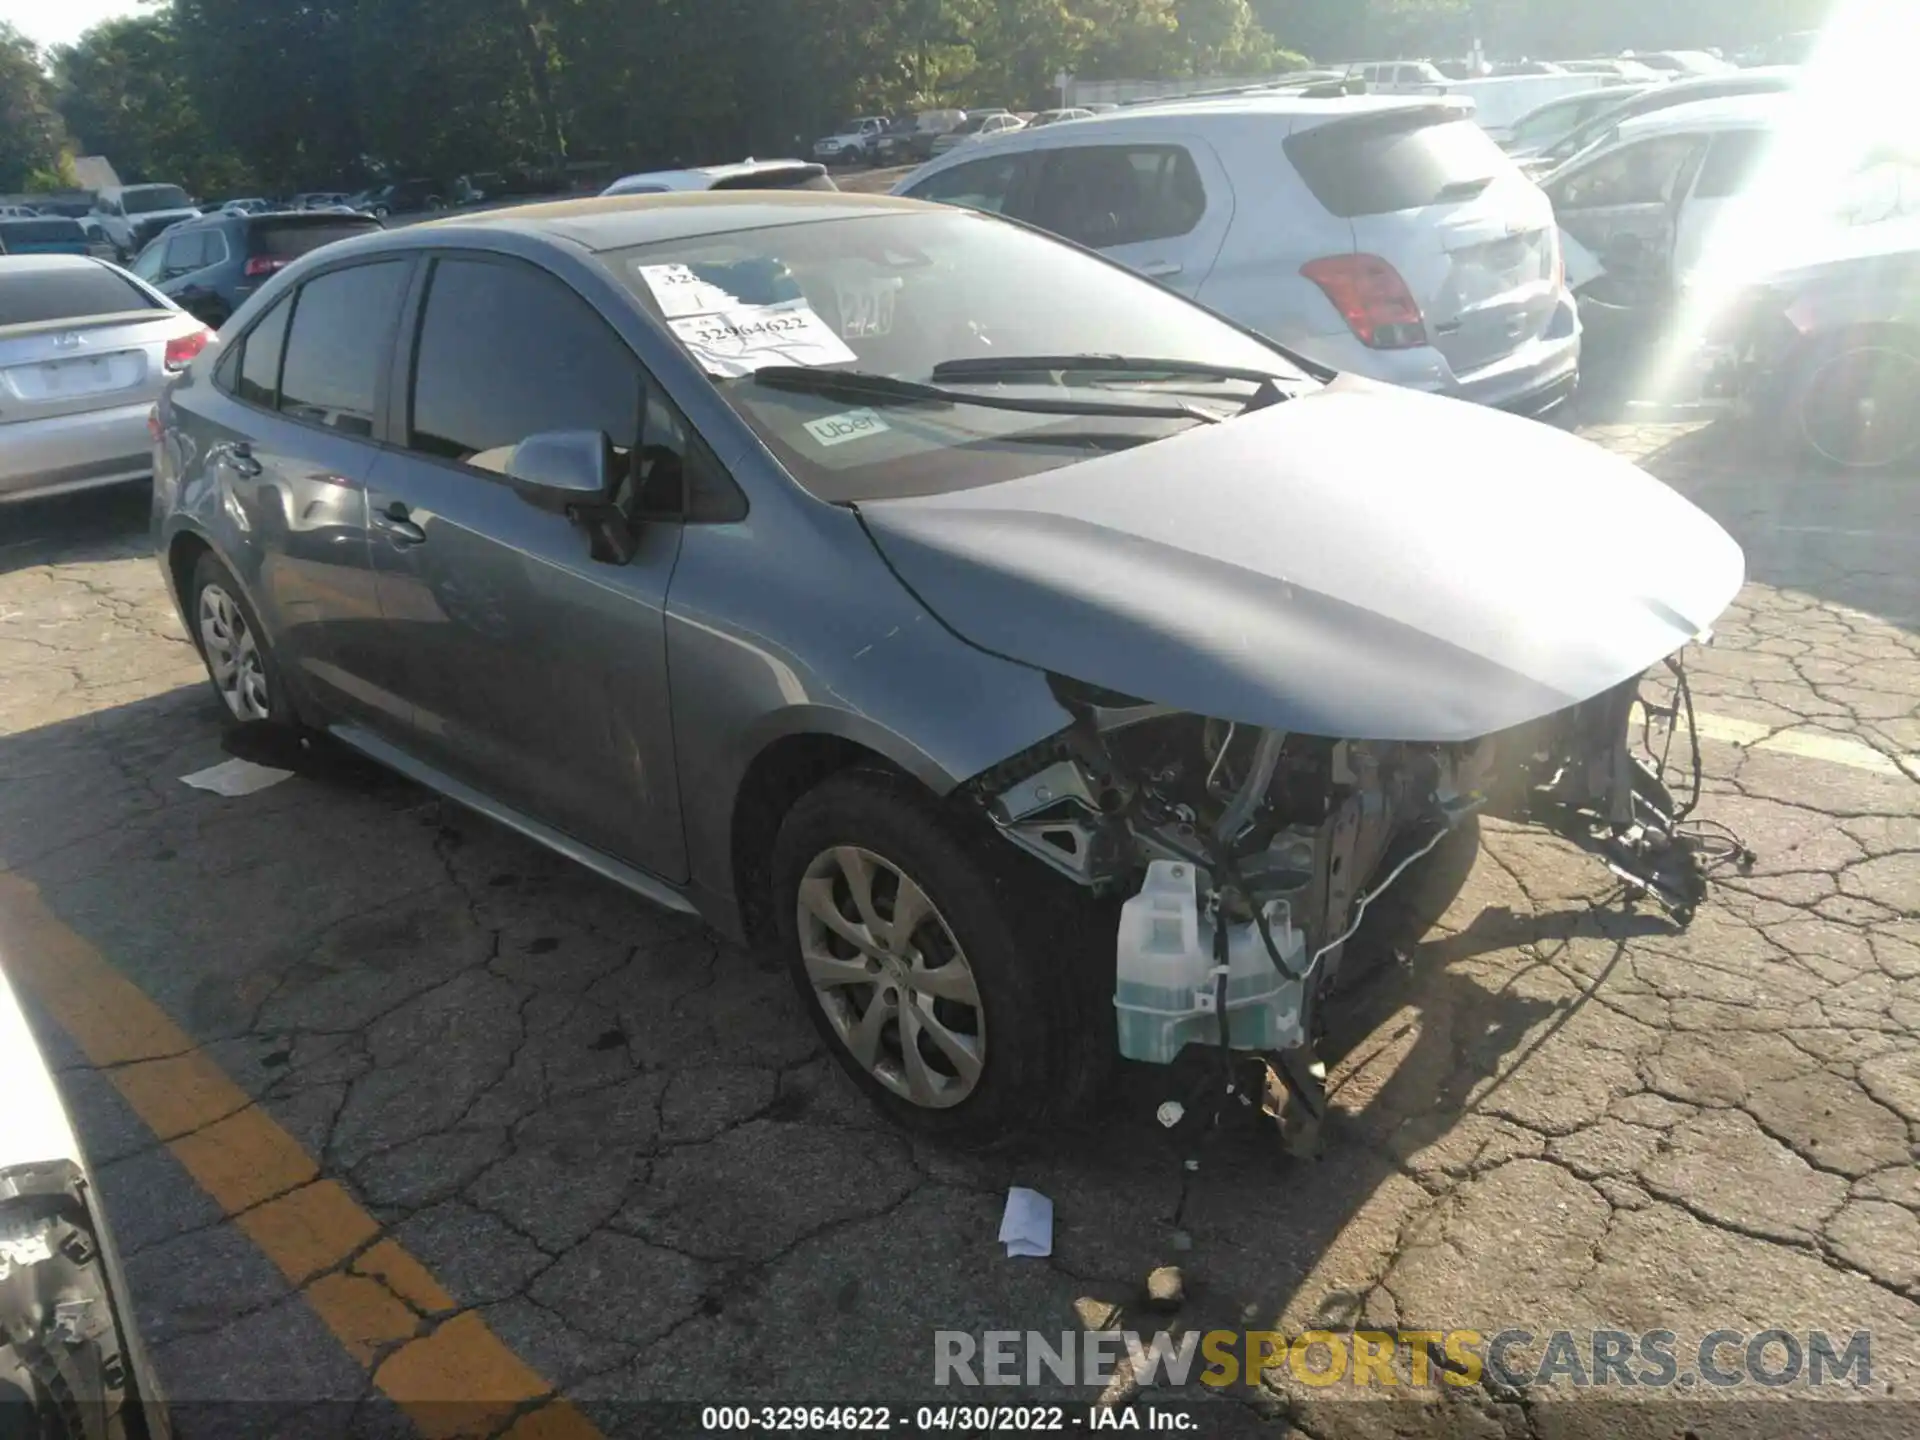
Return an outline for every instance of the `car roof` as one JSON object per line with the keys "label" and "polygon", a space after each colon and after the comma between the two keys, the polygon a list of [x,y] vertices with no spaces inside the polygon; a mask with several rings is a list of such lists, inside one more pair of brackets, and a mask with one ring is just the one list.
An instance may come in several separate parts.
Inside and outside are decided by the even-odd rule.
{"label": "car roof", "polygon": [[653,171],[622,175],[611,183],[616,186],[644,182],[656,182],[681,188],[693,188],[704,182],[717,182],[729,179],[800,167],[814,167],[814,162],[791,159],[754,160]]}
{"label": "car roof", "polygon": [[1083,139],[1091,133],[1158,125],[1170,120],[1213,126],[1291,120],[1296,130],[1304,120],[1314,125],[1346,117],[1451,104],[1467,115],[1466,103],[1436,95],[1399,96],[1365,95],[1318,98],[1282,93],[1250,93],[1158,101],[1101,114],[1076,122],[1073,134]]}
{"label": "car roof", "polygon": [[385,234],[392,236],[428,236],[499,230],[556,237],[596,252],[677,239],[824,220],[878,215],[940,211],[947,207],[887,196],[811,190],[706,190],[653,195],[604,196],[542,203],[429,221]]}
{"label": "car roof", "polygon": [[1714,98],[1689,102],[1625,120],[1619,126],[1621,140],[1641,138],[1669,131],[1690,131],[1765,127],[1775,122],[1790,98],[1786,92],[1777,92]]}
{"label": "car roof", "polygon": [[62,254],[35,254],[9,255],[0,256],[0,270],[10,275],[50,275],[75,272],[88,269],[109,268],[101,261],[89,256]]}

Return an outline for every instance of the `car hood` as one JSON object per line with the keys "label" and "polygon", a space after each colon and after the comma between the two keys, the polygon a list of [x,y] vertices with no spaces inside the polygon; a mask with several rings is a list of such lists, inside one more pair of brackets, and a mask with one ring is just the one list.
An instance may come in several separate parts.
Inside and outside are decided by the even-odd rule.
{"label": "car hood", "polygon": [[1598,447],[1539,423],[1343,375],[1328,387],[1246,417],[1030,477],[937,496],[861,503],[857,508],[875,544],[918,600],[960,637],[1003,656],[1113,691],[1211,716],[1302,733],[1360,739],[1447,741],[1483,736],[1570,706],[1636,675],[1707,631],[1744,582],[1744,554],[1720,525],[1662,483]]}

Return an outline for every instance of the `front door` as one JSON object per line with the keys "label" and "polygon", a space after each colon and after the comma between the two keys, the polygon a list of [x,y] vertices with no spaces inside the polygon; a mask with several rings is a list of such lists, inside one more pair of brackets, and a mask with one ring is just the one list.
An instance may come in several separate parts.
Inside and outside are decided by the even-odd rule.
{"label": "front door", "polygon": [[641,443],[652,457],[685,440],[630,349],[587,302],[555,276],[525,262],[465,255],[436,259],[427,278],[412,362],[395,377],[403,396],[395,448],[382,455],[369,480],[374,559],[387,635],[389,683],[406,696],[414,717],[408,746],[419,758],[577,840],[671,881],[686,875],[667,686],[664,607],[682,532],[671,520],[639,524],[639,549],[626,564],[595,558],[587,531],[564,516],[533,506],[503,478],[506,462],[519,441],[543,432],[589,430],[608,434],[621,464],[639,471]]}
{"label": "front door", "polygon": [[1698,135],[1686,134],[1656,137],[1628,144],[1596,158],[1560,179],[1549,192],[1559,225],[1605,267],[1608,292],[1624,302],[1652,301],[1669,293],[1673,279],[1676,200],[1691,184],[1703,143]]}

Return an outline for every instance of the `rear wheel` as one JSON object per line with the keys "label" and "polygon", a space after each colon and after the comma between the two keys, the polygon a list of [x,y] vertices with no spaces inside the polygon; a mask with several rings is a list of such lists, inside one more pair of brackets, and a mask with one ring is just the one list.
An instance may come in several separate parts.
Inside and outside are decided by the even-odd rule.
{"label": "rear wheel", "polygon": [[838,1062],[880,1109],[906,1128],[964,1145],[993,1144],[1068,1115],[1087,1096],[1111,1042],[1105,1004],[1090,1003],[1098,973],[1089,961],[1082,895],[1029,868],[993,835],[975,833],[902,777],[861,769],[833,777],[795,804],[775,842],[772,875],[781,942],[803,1004]]}
{"label": "rear wheel", "polygon": [[196,641],[221,704],[224,722],[230,730],[291,732],[298,729],[295,713],[262,627],[229,569],[210,551],[202,555],[195,566],[189,606]]}
{"label": "rear wheel", "polygon": [[1789,385],[1783,416],[1798,447],[1811,458],[1831,466],[1863,470],[1888,468],[1920,454],[1920,338],[1896,333],[1861,332],[1824,343],[1800,362]]}

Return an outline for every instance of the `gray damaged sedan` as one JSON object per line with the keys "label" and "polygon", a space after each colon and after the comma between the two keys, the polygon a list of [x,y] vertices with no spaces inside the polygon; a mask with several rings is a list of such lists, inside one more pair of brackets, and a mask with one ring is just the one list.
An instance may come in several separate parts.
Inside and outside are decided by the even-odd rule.
{"label": "gray damaged sedan", "polygon": [[1633,466],[1552,428],[1323,371],[1094,255],[994,217],[876,197],[800,192],[590,200],[468,216],[327,246],[266,284],[160,403],[153,526],[165,575],[233,726],[317,729],[660,903],[780,952],[840,1063],[895,1120],[963,1142],[1058,1119],[1092,1094],[1112,1054],[1165,1063],[1191,1045],[1263,1055],[1314,1109],[1316,1008],[1368,902],[1485,810],[1545,823],[1684,916],[1702,889],[1673,795],[1628,743],[1643,674],[1674,672],[1742,584],[1743,554],[1715,522]]}

